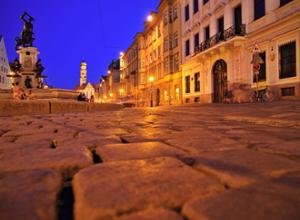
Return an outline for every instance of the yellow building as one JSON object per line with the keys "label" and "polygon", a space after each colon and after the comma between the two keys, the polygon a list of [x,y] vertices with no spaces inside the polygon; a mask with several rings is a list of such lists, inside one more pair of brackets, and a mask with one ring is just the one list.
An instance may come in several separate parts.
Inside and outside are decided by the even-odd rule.
{"label": "yellow building", "polygon": [[181,32],[180,21],[180,2],[176,0],[161,0],[159,4],[157,12],[152,12],[147,19],[143,33],[138,35],[136,39],[140,46],[138,50],[139,54],[138,58],[139,66],[138,77],[139,103],[143,103],[144,106],[153,106],[177,104],[181,103],[182,92],[181,87],[181,51],[180,30]]}
{"label": "yellow building", "polygon": [[[188,103],[193,102],[223,102],[228,91],[239,85],[246,85],[254,89],[264,90],[267,86],[279,96],[300,96],[300,80],[299,67],[300,19],[300,0],[199,0],[181,0],[183,14],[182,19],[183,69],[182,83],[184,90],[184,102]],[[260,56],[263,61],[260,66],[258,78],[259,83],[256,83],[251,62],[255,46],[259,49]]]}

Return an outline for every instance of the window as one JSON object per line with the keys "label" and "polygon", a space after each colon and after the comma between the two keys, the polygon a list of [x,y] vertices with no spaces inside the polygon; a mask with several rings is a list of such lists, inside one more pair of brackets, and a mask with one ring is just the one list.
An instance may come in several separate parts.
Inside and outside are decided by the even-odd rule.
{"label": "window", "polygon": [[198,72],[199,73],[195,73],[194,76],[194,88],[195,92],[199,92],[200,90],[200,73]]}
{"label": "window", "polygon": [[164,60],[164,74],[167,74],[169,71],[169,60],[170,59],[166,58]]}
{"label": "window", "polygon": [[169,22],[172,23],[173,21],[173,12],[172,8],[169,8]]}
{"label": "window", "polygon": [[177,9],[177,5],[176,4],[173,8],[173,21],[175,21],[178,17]]}
{"label": "window", "polygon": [[174,36],[170,35],[169,40],[169,50],[172,50],[173,46],[173,37]]}
{"label": "window", "polygon": [[176,48],[178,45],[178,32],[175,32],[173,38],[173,42],[174,40],[173,44],[173,48]]}
{"label": "window", "polygon": [[196,14],[199,10],[199,0],[193,0],[193,7],[194,5],[193,10],[194,14]]}
{"label": "window", "polygon": [[185,6],[185,21],[188,21],[190,16],[189,15],[189,4]]}
{"label": "window", "polygon": [[281,96],[295,96],[295,87],[287,87],[285,88],[281,88]]}
{"label": "window", "polygon": [[280,0],[280,7],[283,6],[288,3],[294,1],[292,0]]}
{"label": "window", "polygon": [[164,52],[168,51],[169,47],[169,39],[170,38],[166,37],[164,39],[164,47],[163,45],[164,49]]}
{"label": "window", "polygon": [[199,40],[199,33],[198,33],[194,35],[194,51],[198,51],[197,50],[199,47],[199,43],[200,45]]}
{"label": "window", "polygon": [[190,76],[186,76],[185,79],[185,91],[186,93],[190,93]]}
{"label": "window", "polygon": [[241,5],[240,5],[235,8],[234,9],[234,20],[235,30],[236,34],[240,34],[242,29],[241,30],[242,20],[242,12]]}
{"label": "window", "polygon": [[218,22],[218,33],[222,33],[224,30],[224,17],[220,17],[217,22]]}
{"label": "window", "polygon": [[166,12],[164,15],[164,26],[168,24],[168,14]]}
{"label": "window", "polygon": [[203,0],[203,5],[207,3],[208,2],[210,1],[208,0]]}
{"label": "window", "polygon": [[185,45],[185,56],[189,56],[190,54],[190,41],[188,40],[186,40]]}
{"label": "window", "polygon": [[174,56],[170,56],[170,73],[173,73],[174,71]]}
{"label": "window", "polygon": [[[259,54],[264,63],[263,62],[260,66],[259,74],[258,75],[258,79],[259,83],[261,81],[266,81],[266,53],[265,51]],[[254,76],[253,82],[257,82],[257,79],[255,75]]]}
{"label": "window", "polygon": [[264,16],[265,14],[265,0],[254,0],[254,20],[256,20]]}
{"label": "window", "polygon": [[179,70],[179,54],[178,53],[174,55],[174,72],[178,72]]}
{"label": "window", "polygon": [[279,70],[279,78],[281,79],[285,78],[294,77],[296,76],[296,42],[291,42],[280,46],[279,49],[279,65],[280,63]]}
{"label": "window", "polygon": [[207,40],[210,38],[210,30],[209,26],[208,26],[204,28],[204,32],[205,36],[204,35],[206,41]]}

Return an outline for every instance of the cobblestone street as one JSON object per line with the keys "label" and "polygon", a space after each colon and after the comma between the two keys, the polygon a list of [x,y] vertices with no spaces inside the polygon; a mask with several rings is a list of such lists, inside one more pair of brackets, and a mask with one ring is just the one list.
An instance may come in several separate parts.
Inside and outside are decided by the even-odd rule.
{"label": "cobblestone street", "polygon": [[245,219],[299,219],[300,213],[300,101],[282,101],[281,102],[254,104],[240,104],[190,105],[150,108],[127,108],[117,111],[103,111],[95,113],[76,113],[5,117],[0,117],[0,219],[67,219],[88,220],[93,219],[152,220]]}

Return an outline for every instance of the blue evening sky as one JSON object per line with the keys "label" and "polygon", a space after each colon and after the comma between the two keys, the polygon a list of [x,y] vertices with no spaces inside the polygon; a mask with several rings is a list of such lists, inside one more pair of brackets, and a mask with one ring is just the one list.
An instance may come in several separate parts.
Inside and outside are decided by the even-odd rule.
{"label": "blue evening sky", "polygon": [[40,51],[40,57],[45,68],[44,74],[48,75],[46,82],[53,86],[61,88],[73,89],[79,82],[79,71],[80,61],[84,59],[88,64],[88,80],[94,83],[99,81],[100,76],[107,73],[107,67],[111,61],[119,56],[119,52],[126,49],[130,44],[135,34],[139,31],[143,31],[143,24],[149,12],[155,10],[160,0],[70,0],[1,0],[0,27],[0,35],[4,36],[9,59],[11,62],[17,55],[14,49],[15,45],[15,37],[19,36],[21,32],[23,24],[20,17],[25,10],[35,19],[34,24],[35,41],[34,44]]}

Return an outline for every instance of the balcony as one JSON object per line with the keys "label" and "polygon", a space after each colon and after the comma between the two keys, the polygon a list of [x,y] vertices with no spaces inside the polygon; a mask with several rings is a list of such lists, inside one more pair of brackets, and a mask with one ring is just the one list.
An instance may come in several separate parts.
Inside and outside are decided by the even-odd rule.
{"label": "balcony", "polygon": [[219,43],[227,41],[237,36],[245,36],[246,32],[246,28],[245,24],[243,24],[236,26],[237,25],[232,26],[224,31],[225,32],[220,32],[213,36],[207,40],[204,41],[199,45],[195,47],[195,54],[197,54],[206,50],[218,44]]}

